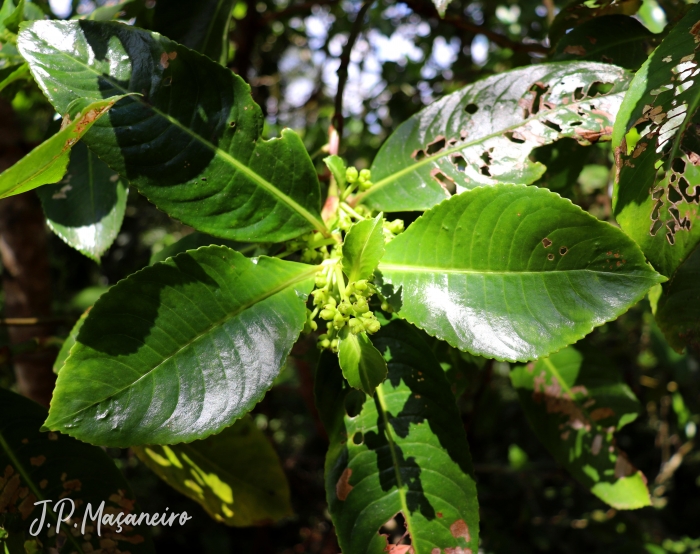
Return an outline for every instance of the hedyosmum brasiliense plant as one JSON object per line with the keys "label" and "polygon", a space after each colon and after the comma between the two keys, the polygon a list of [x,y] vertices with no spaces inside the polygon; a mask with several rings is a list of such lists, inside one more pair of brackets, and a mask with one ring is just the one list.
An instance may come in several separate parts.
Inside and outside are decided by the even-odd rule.
{"label": "hedyosmum brasiliense plant", "polygon": [[[479,81],[443,98],[403,123],[380,150],[371,168],[359,171],[336,156],[326,158],[332,186],[322,191],[316,169],[298,136],[288,129],[271,141],[262,139],[263,117],[243,80],[208,57],[157,34],[121,24],[90,21],[34,21],[21,25],[16,45],[32,75],[57,112],[74,122],[76,101],[100,111],[80,133],[67,123],[55,138],[70,129],[86,148],[66,163],[73,140],[29,153],[19,187],[12,169],[0,176],[4,196],[64,179],[39,191],[52,228],[68,243],[97,259],[118,232],[126,181],[170,216],[237,247],[213,244],[187,249],[188,239],[171,249],[171,255],[115,284],[78,323],[59,356],[57,386],[43,430],[100,446],[131,447],[162,478],[203,505],[214,518],[236,526],[289,516],[289,493],[276,456],[251,424],[247,414],[273,384],[297,340],[315,340],[321,354],[315,378],[317,405],[330,439],[326,465],[327,499],[340,544],[346,554],[385,551],[388,539],[378,532],[384,523],[401,512],[414,553],[477,552],[479,528],[476,488],[467,441],[450,383],[428,344],[432,336],[474,356],[519,363],[511,379],[536,433],[558,461],[597,496],[621,510],[650,504],[645,478],[616,446],[612,433],[635,418],[640,407],[632,392],[612,371],[570,346],[604,323],[616,319],[656,286],[665,283],[659,311],[696,285],[673,274],[691,269],[695,233],[671,226],[672,208],[652,218],[652,239],[626,215],[651,206],[667,182],[655,170],[691,172],[695,143],[680,141],[648,164],[654,197],[637,202],[628,159],[647,164],[635,151],[654,133],[668,137],[645,95],[657,97],[659,71],[637,76],[615,65],[593,61],[566,61],[529,66]],[[619,148],[617,211],[626,233],[536,183],[548,169],[530,155],[535,148],[567,137],[585,145],[610,139],[614,124]],[[80,224],[110,236],[99,249],[88,248],[58,205],[89,201],[65,185],[83,186],[86,167],[105,176],[96,186],[117,199],[102,219]],[[682,21],[659,48],[696,47]],[[424,212],[409,225],[388,213]],[[185,486],[189,472],[217,477]],[[664,222],[676,239],[664,244]],[[697,96],[700,88],[691,84],[681,92]]]}

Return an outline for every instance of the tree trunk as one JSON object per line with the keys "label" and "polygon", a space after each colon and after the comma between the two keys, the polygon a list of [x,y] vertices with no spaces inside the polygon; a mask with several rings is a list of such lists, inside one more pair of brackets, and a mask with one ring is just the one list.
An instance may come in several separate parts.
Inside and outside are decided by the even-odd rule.
{"label": "tree trunk", "polygon": [[[51,283],[45,222],[40,202],[33,191],[0,200],[0,258],[2,262],[2,282],[4,294],[4,318],[48,318],[51,314]],[[55,381],[52,365],[56,354],[54,350],[40,349],[36,351],[16,355],[13,359],[14,369],[19,392],[35,401],[48,407]],[[23,143],[20,129],[10,105],[6,102],[0,102],[0,171],[4,170],[22,157],[27,149]],[[51,336],[53,331],[52,325],[33,325],[9,326],[9,335],[12,345]]]}

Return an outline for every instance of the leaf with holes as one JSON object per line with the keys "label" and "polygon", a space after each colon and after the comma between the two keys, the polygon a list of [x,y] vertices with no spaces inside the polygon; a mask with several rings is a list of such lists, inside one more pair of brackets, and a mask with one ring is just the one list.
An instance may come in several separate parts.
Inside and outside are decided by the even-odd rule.
{"label": "leaf with holes", "polygon": [[[99,119],[103,117],[116,102],[125,97],[121,96],[93,102],[86,106],[80,100],[66,110],[61,130],[35,148],[28,154],[12,166],[0,174],[0,199],[35,189],[43,185],[55,183],[64,177],[68,164],[71,149]],[[86,107],[80,109],[76,107],[81,105]]]}
{"label": "leaf with holes", "polygon": [[700,245],[698,245],[676,270],[669,282],[663,285],[663,291],[659,299],[655,313],[656,320],[669,343],[674,349],[680,352],[687,344],[696,349],[700,348],[700,318],[698,318],[698,307],[700,307],[700,281],[698,277],[700,273]]}
{"label": "leaf with holes", "polygon": [[123,180],[83,144],[79,143],[73,148],[67,173],[60,182],[40,188],[37,190],[49,226],[59,237],[72,247],[98,262],[103,253],[109,248],[119,233],[124,216],[128,189]]}
{"label": "leaf with holes", "polygon": [[[99,448],[57,433],[40,433],[39,428],[46,415],[46,409],[19,395],[0,388],[0,527],[12,532],[17,532],[20,538],[32,539],[29,532],[39,532],[42,519],[43,504],[34,505],[35,502],[48,501],[43,529],[38,536],[45,548],[42,552],[58,552],[62,544],[66,545],[62,552],[98,552],[107,545],[136,554],[154,553],[154,548],[145,524],[135,527],[131,522],[120,526],[99,524],[90,516],[84,521],[86,504],[90,503],[93,511],[97,511],[102,502],[105,516],[109,513],[139,514],[135,507],[135,498],[122,474],[108,455]],[[71,523],[76,523],[81,534],[70,532],[66,523],[62,523],[56,536],[57,513],[52,510],[63,497],[75,502],[75,513]],[[64,501],[62,517],[67,518],[71,512],[71,503]]]}
{"label": "leaf with holes", "polygon": [[325,232],[325,225],[320,219],[320,191],[316,171],[298,135],[290,130],[283,130],[281,138],[267,141],[261,139],[263,120],[260,108],[253,102],[248,85],[230,71],[209,59],[158,34],[121,24],[84,21],[40,21],[24,26],[18,40],[18,48],[29,64],[33,75],[52,104],[60,112],[76,97],[98,99],[116,93],[137,91],[144,97],[123,102],[96,126],[86,138],[86,144],[104,161],[164,211],[201,231],[232,240],[261,241],[283,241],[315,228]]}
{"label": "leaf with holes", "polygon": [[346,334],[340,339],[338,355],[340,368],[351,387],[361,390],[372,397],[376,388],[387,376],[387,364],[381,354],[374,346],[365,332],[357,334],[349,333],[346,328]]}
{"label": "leaf with holes", "polygon": [[316,267],[264,257],[254,261],[226,247],[211,246],[184,253],[135,273],[106,292],[92,308],[60,373],[45,428],[62,431],[93,444],[123,447],[142,444],[172,444],[200,439],[220,431],[249,411],[270,388],[306,320],[305,300],[313,285]]}
{"label": "leaf with holes", "polygon": [[609,15],[590,20],[575,28],[563,37],[557,44],[552,57],[553,60],[601,61],[629,69],[636,70],[646,61],[648,52],[651,48],[654,40],[654,35],[636,19],[623,15]]}
{"label": "leaf with holes", "polygon": [[228,52],[228,32],[234,0],[199,0],[195,2],[188,0],[159,0],[156,4],[153,15],[153,30],[161,33],[181,44],[199,52],[220,63],[225,65]]}
{"label": "leaf with holes", "polygon": [[344,385],[336,357],[326,353],[322,356],[316,379],[317,405],[330,439],[330,445],[326,460],[326,492],[330,511],[342,551],[347,554],[388,551],[387,538],[379,533],[384,524],[400,513],[406,522],[409,539],[416,554],[427,554],[436,549],[458,552],[476,552],[478,548],[479,517],[475,483],[466,436],[454,398],[440,366],[419,334],[405,322],[396,321],[389,324],[373,337],[374,344],[388,362],[388,379],[378,387],[373,398]]}
{"label": "leaf with holes", "polygon": [[350,282],[370,278],[384,253],[385,249],[383,226],[383,216],[380,214],[373,219],[367,219],[354,224],[346,235],[342,249],[343,259],[343,269]]}
{"label": "leaf with holes", "polygon": [[617,228],[592,216],[556,194],[542,188],[513,185],[496,185],[476,189],[451,198],[425,213],[403,233],[390,242],[378,268],[382,293],[395,296],[391,301],[401,317],[461,350],[502,360],[525,361],[547,355],[577,341],[596,327],[619,316],[644,296],[650,287],[665,279],[649,267],[637,245]]}
{"label": "leaf with holes", "polygon": [[623,15],[632,16],[638,11],[642,4],[642,0],[573,0],[559,11],[551,25],[548,33],[551,44],[556,46],[573,29],[588,22],[607,15]]}
{"label": "leaf with holes", "polygon": [[358,197],[375,209],[387,211],[417,211],[429,209],[451,195],[480,186],[500,183],[531,184],[542,176],[546,167],[530,159],[533,149],[564,138],[572,138],[584,144],[608,139],[620,104],[631,76],[626,70],[610,65],[591,62],[562,62],[527,67],[489,77],[446,96],[404,122],[383,145],[372,164],[373,187]]}
{"label": "leaf with holes", "polygon": [[698,123],[700,119],[700,68],[697,53],[700,48],[700,5],[694,5],[681,21],[674,27],[636,75],[625,98],[615,125],[613,145],[615,149],[617,171],[613,202],[615,217],[624,231],[638,243],[651,263],[660,272],[669,278],[700,241],[700,226],[697,221],[700,196],[700,139]]}
{"label": "leaf with holes", "polygon": [[197,502],[216,520],[232,526],[252,526],[279,520],[293,514],[290,502],[290,492],[286,477],[274,448],[248,415],[219,434],[192,443],[169,446],[145,446],[132,448],[137,456],[164,481],[181,493]]}
{"label": "leaf with holes", "polygon": [[635,509],[651,505],[645,476],[631,464],[624,453],[615,446],[613,433],[636,418],[640,409],[640,403],[622,379],[620,372],[610,366],[605,357],[592,354],[584,355],[570,347],[530,365],[516,367],[511,373],[511,381],[518,392],[521,404],[534,432],[558,462],[597,496],[616,509]]}

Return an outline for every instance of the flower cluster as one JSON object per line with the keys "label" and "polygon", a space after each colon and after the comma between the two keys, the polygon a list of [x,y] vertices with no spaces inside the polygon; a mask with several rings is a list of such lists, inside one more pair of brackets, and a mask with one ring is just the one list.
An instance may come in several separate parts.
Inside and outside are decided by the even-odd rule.
{"label": "flower cluster", "polygon": [[360,191],[365,191],[370,189],[373,185],[371,181],[371,175],[370,170],[366,169],[359,171],[354,167],[349,167],[346,171],[346,181],[349,186],[356,185]]}

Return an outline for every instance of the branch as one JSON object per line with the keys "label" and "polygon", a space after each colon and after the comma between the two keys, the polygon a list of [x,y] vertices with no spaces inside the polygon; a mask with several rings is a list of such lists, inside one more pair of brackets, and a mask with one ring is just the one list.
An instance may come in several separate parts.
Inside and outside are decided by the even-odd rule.
{"label": "branch", "polygon": [[348,76],[348,68],[353,47],[361,31],[364,18],[374,0],[367,0],[360,9],[352,25],[350,33],[346,44],[340,57],[340,65],[338,69],[338,84],[334,107],[334,114],[331,121],[331,129],[329,130],[330,142],[335,146],[334,132],[337,132],[337,147],[335,152],[331,151],[331,154],[337,154],[342,139],[344,119],[342,115],[343,99],[343,95]]}
{"label": "branch", "polygon": [[284,19],[292,15],[305,12],[316,6],[337,4],[340,0],[319,0],[315,1],[305,2],[298,4],[294,4],[284,9],[266,14],[262,18],[263,25],[266,25],[276,20]]}
{"label": "branch", "polygon": [[486,26],[474,24],[464,19],[462,16],[448,15],[441,19],[432,3],[423,3],[418,0],[402,0],[415,13],[427,18],[435,18],[456,28],[474,34],[481,34],[485,36],[490,40],[501,47],[505,47],[517,52],[522,52],[546,54],[550,51],[548,48],[538,43],[523,43],[515,41],[490,29]]}

